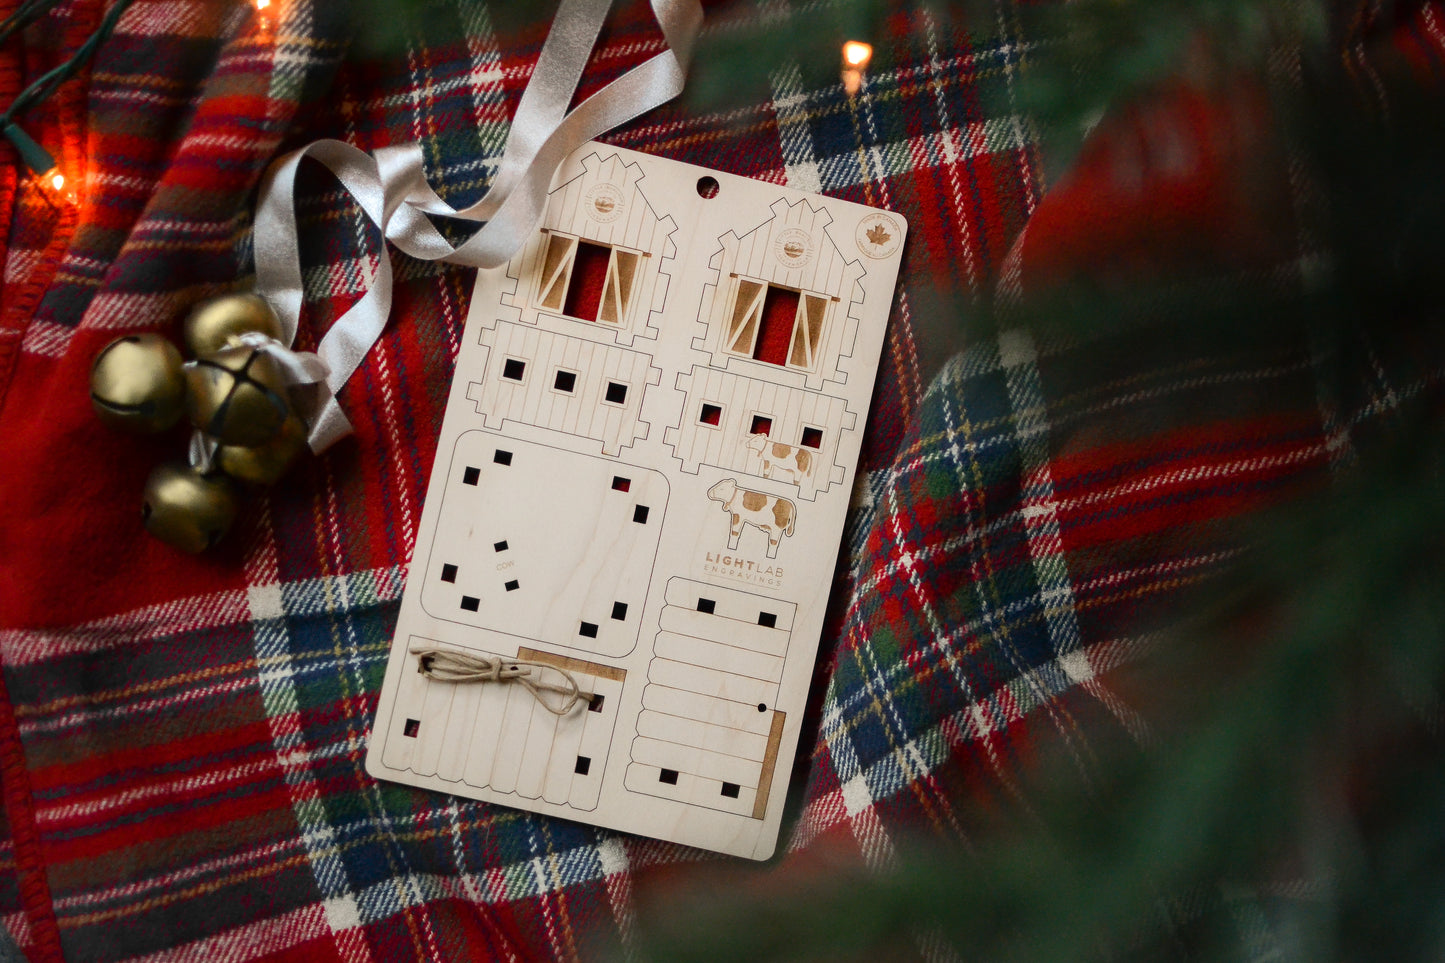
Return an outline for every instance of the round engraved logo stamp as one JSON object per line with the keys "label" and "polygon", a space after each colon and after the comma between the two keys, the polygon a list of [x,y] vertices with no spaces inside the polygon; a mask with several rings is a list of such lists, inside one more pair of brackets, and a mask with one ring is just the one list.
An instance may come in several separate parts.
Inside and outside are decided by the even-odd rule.
{"label": "round engraved logo stamp", "polygon": [[621,216],[625,207],[622,195],[618,188],[609,183],[601,183],[594,186],[586,195],[583,202],[585,212],[591,219],[600,223],[610,223]]}
{"label": "round engraved logo stamp", "polygon": [[809,263],[813,254],[813,242],[808,233],[799,228],[787,228],[779,233],[774,240],[774,253],[780,263],[789,268],[800,268]]}
{"label": "round engraved logo stamp", "polygon": [[903,232],[895,220],[886,214],[874,212],[862,219],[855,232],[855,240],[860,250],[864,255],[874,259],[885,259],[895,253],[901,243]]}

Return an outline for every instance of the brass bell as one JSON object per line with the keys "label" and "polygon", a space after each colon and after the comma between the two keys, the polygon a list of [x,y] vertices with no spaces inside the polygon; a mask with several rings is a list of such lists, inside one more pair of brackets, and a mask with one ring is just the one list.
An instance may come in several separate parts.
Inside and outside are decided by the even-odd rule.
{"label": "brass bell", "polygon": [[294,413],[286,419],[281,428],[271,439],[257,446],[221,445],[215,453],[215,461],[224,472],[238,480],[261,485],[271,485],[284,474],[297,455],[307,446],[307,427]]}
{"label": "brass bell", "polygon": [[145,527],[151,534],[174,547],[190,553],[198,553],[214,545],[230,527],[238,510],[234,484],[221,474],[201,475],[184,462],[173,462],[157,466],[148,477],[144,490],[143,517]]}
{"label": "brass bell", "polygon": [[184,322],[184,343],[195,358],[206,358],[232,345],[232,339],[244,333],[259,332],[277,340],[282,338],[282,328],[280,320],[267,302],[256,294],[232,294],[211,299],[196,306]]}
{"label": "brass bell", "polygon": [[92,405],[99,418],[110,427],[138,433],[159,432],[175,424],[185,409],[186,381],[179,352],[170,342],[156,334],[126,335],[113,341],[98,354],[91,368],[90,385]]}
{"label": "brass bell", "polygon": [[279,365],[263,351],[241,346],[222,349],[184,367],[188,387],[187,408],[192,424],[225,445],[257,446],[267,441],[278,432],[291,412],[287,399],[287,382]]}

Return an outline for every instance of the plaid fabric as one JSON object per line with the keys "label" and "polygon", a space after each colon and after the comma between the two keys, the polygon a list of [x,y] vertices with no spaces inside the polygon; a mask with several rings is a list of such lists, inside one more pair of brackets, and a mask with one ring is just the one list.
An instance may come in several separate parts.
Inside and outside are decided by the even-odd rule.
{"label": "plaid fabric", "polygon": [[[107,432],[90,414],[85,379],[96,350],[123,331],[177,331],[190,304],[240,283],[250,269],[249,213],[262,169],[280,150],[328,135],[368,148],[420,139],[439,190],[462,201],[482,191],[545,28],[539,23],[498,35],[488,10],[472,0],[437,7],[402,55],[347,59],[346,4],[283,0],[263,19],[241,2],[137,0],[88,72],[24,121],[79,186],[77,204],[51,198],[7,163],[0,171],[6,246],[0,304],[0,660],[0,777],[4,806],[0,909],[5,928],[34,959],[575,959],[631,938],[640,894],[716,861],[696,851],[370,780],[361,763],[473,276],[399,260],[394,322],[340,397],[357,434],[248,502],[228,543],[206,558],[184,558],[142,533],[136,506],[150,466],[181,451],[183,435],[132,439]],[[857,100],[834,85],[809,87],[789,64],[769,75],[770,99],[716,116],[669,105],[609,137],[617,144],[901,211],[912,226],[819,680],[815,746],[800,754],[801,798],[785,865],[827,839],[885,866],[903,832],[958,834],[962,800],[1015,804],[1012,786],[1044,740],[1059,739],[1083,759],[1093,726],[1138,724],[1104,676],[1145,646],[1132,627],[1146,610],[1163,610],[1232,557],[1228,521],[1322,479],[1349,457],[1352,433],[1421,387],[1381,366],[1369,402],[1349,411],[1318,395],[1307,349],[1286,344],[1246,356],[1179,341],[1124,355],[1110,339],[1046,343],[1014,330],[962,346],[932,288],[986,298],[1026,223],[1048,205],[1027,123],[983,109],[978,83],[1026,69],[1026,43],[1004,3],[995,22],[971,36],[898,20]],[[305,185],[307,347],[356,297],[378,251],[362,217],[320,175]],[[0,90],[8,97],[82,41],[103,11],[99,0],[70,0],[25,41],[0,49]],[[655,53],[661,41],[644,4],[629,4],[607,29],[587,89]],[[1410,56],[1440,41],[1432,19],[1410,33]]]}

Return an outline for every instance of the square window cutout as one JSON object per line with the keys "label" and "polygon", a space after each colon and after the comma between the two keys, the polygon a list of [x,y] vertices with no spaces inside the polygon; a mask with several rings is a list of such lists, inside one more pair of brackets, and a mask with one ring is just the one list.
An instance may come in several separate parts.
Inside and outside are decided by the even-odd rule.
{"label": "square window cutout", "polygon": [[476,486],[479,480],[480,472],[480,468],[468,466],[465,470],[463,479],[463,483],[470,486]]}
{"label": "square window cutout", "polygon": [[678,771],[664,768],[660,770],[659,778],[659,782],[671,785],[677,785],[679,776]]}
{"label": "square window cutout", "polygon": [[460,607],[466,611],[475,612],[479,610],[479,598],[468,596],[463,596],[461,600]]}
{"label": "square window cutout", "polygon": [[419,729],[419,720],[415,719],[406,719],[404,726],[404,736],[414,738],[418,735]]}
{"label": "square window cutout", "polygon": [[777,617],[774,613],[763,612],[758,615],[758,625],[771,628],[776,627]]}
{"label": "square window cutout", "polygon": [[611,485],[612,489],[621,492],[628,492],[630,489],[631,480],[621,476],[614,476]]}
{"label": "square window cutout", "polygon": [[519,580],[511,580],[506,582],[504,586],[506,591],[509,592],[519,589]]}
{"label": "square window cutout", "polygon": [[762,415],[755,415],[752,420],[750,429],[750,433],[756,434],[769,435],[772,423],[771,419]]}
{"label": "square window cutout", "polygon": [[586,775],[590,773],[590,757],[582,756],[578,755],[574,770],[575,774]]}
{"label": "square window cutout", "polygon": [[458,572],[458,567],[454,564],[444,564],[441,576],[441,580],[445,582],[454,583]]}
{"label": "square window cutout", "polygon": [[559,391],[569,393],[574,391],[576,379],[576,374],[568,371],[563,371],[559,370],[554,380],[554,387]]}
{"label": "square window cutout", "polygon": [[625,621],[628,609],[628,605],[623,602],[614,602],[611,615],[612,619],[621,621]]}
{"label": "square window cutout", "polygon": [[650,509],[646,506],[639,505],[635,507],[633,515],[633,522],[641,524],[646,524]]}
{"label": "square window cutout", "polygon": [[696,611],[706,614],[713,614],[715,611],[715,599],[700,598],[697,600]]}
{"label": "square window cutout", "polygon": [[722,410],[720,406],[709,403],[704,403],[699,414],[699,422],[706,425],[715,426],[720,425]]}
{"label": "square window cutout", "polygon": [[721,796],[737,799],[740,793],[740,785],[728,782],[723,782],[721,789]]}
{"label": "square window cutout", "polygon": [[800,441],[801,446],[809,447],[816,449],[821,448],[823,436],[821,429],[809,427],[804,427]]}
{"label": "square window cutout", "polygon": [[617,404],[624,404],[626,401],[628,390],[626,385],[618,382],[609,382],[605,394],[605,400],[610,403]]}
{"label": "square window cutout", "polygon": [[494,453],[494,463],[505,466],[509,466],[512,462],[512,452],[498,449]]}
{"label": "square window cutout", "polygon": [[505,360],[502,373],[502,377],[509,380],[517,381],[521,381],[524,375],[526,367],[526,363],[520,360],[513,358],[509,358]]}
{"label": "square window cutout", "polygon": [[499,552],[506,551],[508,548],[508,543],[505,539],[494,543],[494,551]]}
{"label": "square window cutout", "polygon": [[591,700],[589,701],[587,711],[601,713],[605,700],[605,696],[600,693],[593,693]]}
{"label": "square window cutout", "polygon": [[599,628],[596,624],[584,621],[580,624],[579,631],[579,635],[588,638],[597,638],[599,630]]}

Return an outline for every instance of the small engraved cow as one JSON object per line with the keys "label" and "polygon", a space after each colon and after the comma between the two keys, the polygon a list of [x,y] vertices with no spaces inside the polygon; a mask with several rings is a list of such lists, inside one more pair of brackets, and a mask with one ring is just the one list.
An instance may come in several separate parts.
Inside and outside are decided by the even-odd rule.
{"label": "small engraved cow", "polygon": [[761,460],[761,473],[764,478],[773,479],[776,473],[787,473],[792,483],[797,484],[810,475],[813,463],[813,454],[805,448],[772,441],[763,432],[748,435],[745,446],[748,450],[758,455]]}
{"label": "small engraved cow", "polygon": [[768,539],[767,558],[775,558],[781,537],[793,534],[797,511],[793,502],[785,498],[739,488],[735,479],[727,478],[718,482],[708,490],[707,497],[722,504],[722,509],[730,514],[729,549],[736,549],[744,526],[751,525],[766,534]]}

